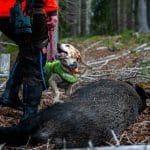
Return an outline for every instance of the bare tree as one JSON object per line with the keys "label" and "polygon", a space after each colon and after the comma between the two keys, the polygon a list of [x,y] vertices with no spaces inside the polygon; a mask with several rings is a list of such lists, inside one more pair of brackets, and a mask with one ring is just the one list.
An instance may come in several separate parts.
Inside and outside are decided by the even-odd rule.
{"label": "bare tree", "polygon": [[117,14],[118,6],[118,2],[119,1],[115,0],[110,1],[112,2],[111,6],[112,4],[112,30],[113,32],[118,31],[118,12]]}
{"label": "bare tree", "polygon": [[128,30],[134,29],[133,28],[133,0],[126,0],[126,13],[127,11],[126,15],[127,13],[127,17],[126,20],[127,18],[126,22],[126,26]]}
{"label": "bare tree", "polygon": [[138,27],[140,33],[141,32],[146,33],[150,32],[149,28],[148,28],[147,13],[146,1],[144,0],[139,0],[138,9],[138,21],[139,29]]}
{"label": "bare tree", "polygon": [[147,0],[147,18],[149,27],[150,29],[150,0]]}
{"label": "bare tree", "polygon": [[85,35],[86,33],[86,26],[87,12],[87,0],[81,0],[81,35]]}
{"label": "bare tree", "polygon": [[78,25],[79,11],[78,10],[79,6],[78,8],[79,4],[79,0],[73,1],[75,0],[65,0],[67,1],[67,5],[66,9],[67,13],[67,18],[70,24],[70,27],[71,31],[70,32],[71,36],[76,37],[78,33]]}

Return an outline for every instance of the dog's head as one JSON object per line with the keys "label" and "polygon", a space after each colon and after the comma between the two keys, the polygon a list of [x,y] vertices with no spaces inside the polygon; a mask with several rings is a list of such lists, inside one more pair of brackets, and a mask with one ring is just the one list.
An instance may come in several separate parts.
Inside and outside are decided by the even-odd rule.
{"label": "dog's head", "polygon": [[68,72],[77,73],[75,74],[80,74],[80,72],[78,70],[78,65],[76,59],[72,58],[69,57],[66,53],[62,52],[61,53],[57,53],[55,57],[56,59],[60,61],[62,66],[64,69],[65,70]]}
{"label": "dog's head", "polygon": [[70,44],[58,44],[57,48],[58,46],[57,52],[55,56],[55,57],[58,61],[59,59],[64,69],[71,72],[78,73],[79,73],[78,68],[78,64],[77,64],[81,58],[80,52]]}
{"label": "dog's head", "polygon": [[61,44],[58,44],[58,53],[62,53],[70,58],[76,59],[77,62],[80,62],[81,58],[81,54],[80,54],[79,50],[76,49],[73,45],[69,44],[63,44],[65,43]]}

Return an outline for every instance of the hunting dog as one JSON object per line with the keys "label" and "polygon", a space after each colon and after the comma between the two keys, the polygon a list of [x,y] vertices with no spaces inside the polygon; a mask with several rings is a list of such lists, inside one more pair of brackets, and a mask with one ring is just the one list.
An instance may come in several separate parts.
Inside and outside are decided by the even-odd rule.
{"label": "hunting dog", "polygon": [[66,67],[67,66],[63,64],[64,62],[68,65],[72,65],[72,67],[75,63],[76,62],[72,59],[63,59],[63,63],[62,60],[56,60],[52,62],[47,62],[45,66],[45,77],[47,85],[51,87],[53,91],[54,95],[55,94],[53,103],[62,102],[64,101],[60,100],[60,93],[61,93],[58,88],[65,89],[65,93],[68,97],[72,92],[72,88],[73,86],[78,80],[79,75],[76,73],[71,71],[79,70],[76,68],[73,69],[75,70],[71,70]]}
{"label": "hunting dog", "polygon": [[60,93],[59,88],[65,89],[65,94],[68,96],[72,94],[74,85],[77,83],[79,76],[80,73],[78,69],[78,64],[83,61],[82,60],[80,52],[75,47],[70,44],[58,44],[58,51],[55,56],[56,60],[52,62],[47,62],[44,68],[45,76],[46,81],[48,86],[51,86],[52,90],[53,90],[55,95],[53,103],[62,102],[64,101],[60,100]]}

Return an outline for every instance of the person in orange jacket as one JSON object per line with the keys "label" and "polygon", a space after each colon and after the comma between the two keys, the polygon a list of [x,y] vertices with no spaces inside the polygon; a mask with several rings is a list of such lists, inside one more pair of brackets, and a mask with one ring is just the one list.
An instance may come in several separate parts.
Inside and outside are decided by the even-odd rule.
{"label": "person in orange jacket", "polygon": [[[0,97],[0,105],[5,106],[17,108],[23,107],[23,113],[22,120],[26,119],[33,116],[37,113],[38,109],[38,104],[39,106],[42,93],[44,80],[43,73],[43,67],[46,62],[46,48],[48,44],[48,29],[53,29],[56,25],[58,20],[57,13],[58,9],[58,5],[56,0],[34,0],[34,3],[32,5],[32,25],[31,23],[32,33],[30,34],[23,33],[19,34],[15,34],[15,29],[14,25],[10,21],[10,8],[12,8],[16,2],[16,0],[0,0],[0,30],[7,36],[16,43],[19,47],[19,52],[15,63],[12,68],[9,79],[6,84],[6,88]],[[18,94],[20,86],[23,82],[23,104],[19,99]],[[22,10],[26,9],[26,0],[22,0]]]}

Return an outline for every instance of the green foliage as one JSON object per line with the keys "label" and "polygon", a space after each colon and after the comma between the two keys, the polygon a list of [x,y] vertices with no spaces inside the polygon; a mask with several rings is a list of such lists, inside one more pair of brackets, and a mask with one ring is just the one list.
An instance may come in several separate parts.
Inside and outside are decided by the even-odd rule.
{"label": "green foliage", "polygon": [[5,53],[12,53],[17,51],[19,49],[15,46],[9,45],[7,45],[5,49]]}
{"label": "green foliage", "polygon": [[[4,45],[6,44],[2,45],[1,44],[0,54],[3,53],[12,53],[18,51],[18,47],[14,45],[8,45],[10,44],[6,45],[8,44]],[[8,37],[3,34],[2,35],[0,38],[0,41],[4,42],[5,44],[5,42],[12,43],[14,42],[8,38]]]}
{"label": "green foliage", "polygon": [[61,38],[68,37],[69,37],[70,25],[66,18],[66,12],[67,14],[66,10],[67,2],[65,1],[62,2],[61,0],[59,3],[60,8],[59,11],[59,35]]}
{"label": "green foliage", "polygon": [[[150,66],[150,60],[147,60],[147,61],[143,61],[139,64],[139,67],[147,67],[147,66]],[[150,70],[149,70],[150,71]],[[149,72],[150,73],[150,72]]]}
{"label": "green foliage", "polygon": [[149,43],[150,45],[150,35],[140,34],[137,36],[136,37],[136,42],[140,44],[147,43]]}
{"label": "green foliage", "polygon": [[147,43],[150,44],[150,35],[147,35],[136,32],[129,30],[124,30],[120,35],[118,39],[118,41],[121,41],[119,42],[124,43],[124,48],[135,48],[141,44]]}
{"label": "green foliage", "polygon": [[[129,40],[134,37],[133,36],[133,32],[138,29],[137,14],[137,7],[138,5],[137,0],[133,1],[127,1],[123,0],[118,3],[115,4],[118,6],[112,5],[113,0],[91,0],[91,6],[88,8],[91,8],[88,12],[91,16],[89,23],[90,23],[90,35],[115,35],[121,32],[122,38],[124,40]],[[62,38],[66,37],[70,37],[71,32],[70,34],[71,26],[69,20],[70,17],[73,12],[68,12],[67,13],[68,9],[66,9],[72,5],[72,1],[63,0],[63,1],[60,0],[59,3],[60,8],[59,11],[59,37]],[[81,21],[81,19],[80,12],[83,11],[80,6],[78,9],[79,14],[78,19],[78,30],[76,34],[80,35]],[[134,36],[135,40],[140,44],[141,43],[148,42],[149,39],[150,41],[150,38],[146,40],[144,36],[140,35],[140,37],[138,37]],[[116,20],[112,20],[116,18],[111,15],[116,12],[117,17]],[[77,1],[78,4],[81,5],[81,1]],[[113,23],[113,22],[116,22],[114,28]],[[68,15],[66,14],[70,13],[69,17],[67,17]],[[127,29],[126,30],[122,32],[123,29]],[[128,5],[132,6],[133,7],[128,7]],[[133,31],[129,31],[128,29],[133,30]],[[116,11],[113,11],[113,9],[116,9]],[[132,14],[129,13],[131,12]]]}
{"label": "green foliage", "polygon": [[142,61],[139,65],[140,69],[141,68],[139,72],[139,75],[142,75],[138,78],[143,78],[144,80],[143,76],[145,76],[149,77],[150,75],[150,61],[149,60],[147,61]]}
{"label": "green foliage", "polygon": [[91,30],[92,34],[108,34],[112,32],[111,25],[111,1],[109,0],[93,0],[92,3],[92,10],[91,25]]}
{"label": "green foliage", "polygon": [[125,30],[121,33],[122,39],[127,40],[131,40],[129,39],[133,38],[133,31],[127,30]]}

